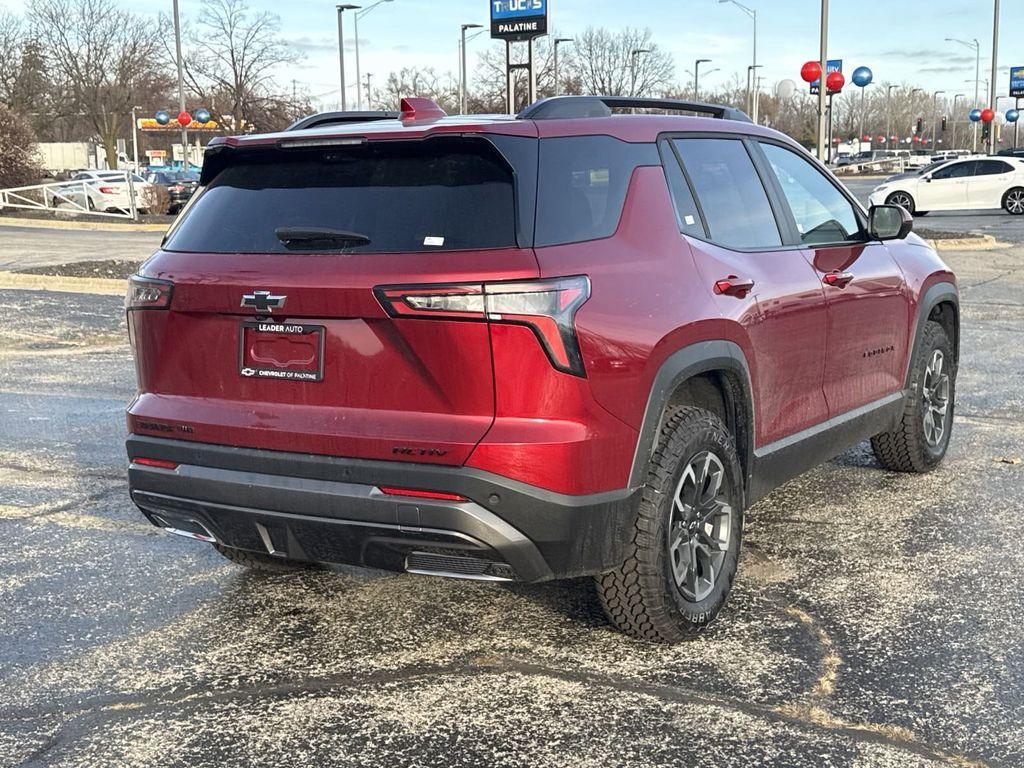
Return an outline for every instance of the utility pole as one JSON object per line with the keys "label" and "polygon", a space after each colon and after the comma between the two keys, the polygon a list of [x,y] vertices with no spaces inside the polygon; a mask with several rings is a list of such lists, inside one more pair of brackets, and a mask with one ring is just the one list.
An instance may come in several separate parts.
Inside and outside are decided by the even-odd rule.
{"label": "utility pole", "polygon": [[959,114],[958,109],[958,102],[961,98],[965,98],[965,94],[956,94],[953,99],[952,116],[952,128],[951,149],[957,149],[957,115]]}
{"label": "utility pole", "polygon": [[[1000,0],[994,0],[993,42],[992,53],[992,64],[989,95],[991,109],[996,110],[997,100],[998,56],[999,36]],[[989,154],[993,156],[996,152],[996,126],[993,121],[989,127]]]}
{"label": "utility pole", "polygon": [[350,4],[340,4],[336,6],[337,13],[340,75],[340,107],[341,111],[347,111],[344,41],[343,14],[345,10],[358,10],[361,6]]}
{"label": "utility pole", "polygon": [[[185,111],[184,81],[183,74],[183,61],[182,57],[179,6],[178,0],[173,0],[173,21],[175,36],[179,105],[179,114]],[[186,171],[189,167],[188,162],[188,135],[186,126],[181,126],[181,141]]]}
{"label": "utility pole", "polygon": [[631,79],[630,96],[636,96],[641,95],[636,92],[637,70],[637,59],[639,55],[650,53],[650,49],[633,49],[630,53],[630,61]]}
{"label": "utility pole", "polygon": [[821,7],[820,34],[820,64],[821,72],[818,99],[818,158],[823,163],[827,161],[826,147],[827,135],[826,112],[827,108],[826,99],[827,88],[826,83],[828,55],[827,51],[828,41],[828,26],[829,0],[822,0]]}
{"label": "utility pole", "polygon": [[134,171],[137,174],[139,170],[138,151],[138,140],[137,123],[136,110],[140,110],[143,108],[139,106],[133,106],[131,110],[132,128],[133,153]]}
{"label": "utility pole", "polygon": [[372,101],[372,94],[371,83],[372,73],[367,73],[366,78],[366,91],[367,107],[370,108]]}
{"label": "utility pole", "polygon": [[890,148],[892,132],[892,110],[891,103],[893,90],[898,88],[900,86],[894,85],[889,85],[887,88],[887,97],[886,106],[887,118],[886,149]]}
{"label": "utility pole", "polygon": [[461,24],[461,66],[460,89],[460,114],[466,114],[467,110],[468,79],[467,68],[466,33],[467,29],[474,29],[481,28],[482,24]]}
{"label": "utility pole", "polygon": [[699,102],[699,68],[702,63],[709,63],[713,60],[707,59],[695,59],[694,76],[694,100]]}
{"label": "utility pole", "polygon": [[932,147],[933,151],[937,151],[937,127],[939,115],[938,110],[938,96],[947,93],[941,89],[933,93],[933,118],[932,141]]}
{"label": "utility pole", "polygon": [[560,44],[565,43],[570,43],[574,42],[574,38],[557,38],[553,41],[554,51],[553,56],[554,82],[553,95],[556,96],[560,94],[559,77],[559,56],[558,49]]}

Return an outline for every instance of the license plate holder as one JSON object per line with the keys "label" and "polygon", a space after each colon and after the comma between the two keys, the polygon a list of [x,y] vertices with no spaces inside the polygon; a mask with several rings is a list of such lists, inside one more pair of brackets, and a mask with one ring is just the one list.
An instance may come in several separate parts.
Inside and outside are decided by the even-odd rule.
{"label": "license plate holder", "polygon": [[325,326],[272,320],[262,321],[244,321],[239,328],[239,350],[238,369],[241,376],[246,378],[269,379],[288,381],[317,382],[323,381]]}

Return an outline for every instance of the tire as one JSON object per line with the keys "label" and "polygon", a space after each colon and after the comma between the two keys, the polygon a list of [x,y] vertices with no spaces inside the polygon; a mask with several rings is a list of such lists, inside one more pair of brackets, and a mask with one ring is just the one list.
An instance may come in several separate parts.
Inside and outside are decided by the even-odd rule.
{"label": "tire", "polygon": [[[924,329],[921,345],[912,362],[910,397],[905,405],[901,420],[893,430],[878,434],[870,440],[874,454],[884,468],[893,471],[924,473],[931,471],[941,462],[947,450],[954,419],[956,364],[951,343],[942,326],[933,321],[928,321]],[[936,363],[939,369],[936,375]]]}
{"label": "tire", "polygon": [[1024,214],[1024,188],[1017,187],[1007,191],[1003,197],[1002,206],[1006,211],[1012,215],[1020,215]]}
{"label": "tire", "polygon": [[886,204],[891,205],[899,205],[907,210],[911,215],[915,215],[915,204],[911,194],[904,192],[898,191],[890,194],[886,199]]}
{"label": "tire", "polygon": [[[742,475],[733,438],[720,419],[709,411],[693,407],[672,407],[662,427],[642,492],[637,517],[624,550],[624,562],[616,569],[595,577],[597,592],[607,617],[618,629],[638,640],[675,643],[704,631],[724,605],[736,574],[742,534]],[[676,504],[677,493],[696,502],[698,483],[702,488],[703,503]],[[694,508],[704,510],[706,525],[686,521]],[[699,559],[696,571],[689,564],[693,555]],[[706,492],[718,480],[718,493]],[[702,582],[699,577],[710,572],[713,578]],[[679,546],[672,548],[670,534]]]}
{"label": "tire", "polygon": [[314,563],[285,559],[268,554],[227,547],[216,543],[212,545],[216,551],[234,563],[245,566],[254,570],[270,573],[286,573],[304,570],[318,570],[319,566]]}
{"label": "tire", "polygon": [[913,215],[916,217],[921,217],[929,215],[930,211],[915,211]]}

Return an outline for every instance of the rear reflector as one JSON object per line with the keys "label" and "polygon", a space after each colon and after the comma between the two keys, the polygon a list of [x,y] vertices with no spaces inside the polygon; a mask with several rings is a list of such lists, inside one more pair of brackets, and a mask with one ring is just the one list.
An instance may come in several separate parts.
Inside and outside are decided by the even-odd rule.
{"label": "rear reflector", "polygon": [[525,325],[533,330],[553,366],[560,371],[579,376],[586,376],[574,323],[576,311],[590,298],[590,281],[585,275],[560,278],[475,284],[392,286],[377,286],[375,293],[386,312],[392,317],[447,320],[488,321],[496,323]]}
{"label": "rear reflector", "polygon": [[166,460],[147,458],[132,458],[133,463],[145,466],[170,470],[175,470],[179,465],[175,462]]}
{"label": "rear reflector", "polygon": [[461,502],[467,502],[470,500],[465,497],[457,494],[422,490],[418,490],[390,487],[380,487],[380,491],[386,495],[395,496],[399,496],[437,500],[441,500]]}

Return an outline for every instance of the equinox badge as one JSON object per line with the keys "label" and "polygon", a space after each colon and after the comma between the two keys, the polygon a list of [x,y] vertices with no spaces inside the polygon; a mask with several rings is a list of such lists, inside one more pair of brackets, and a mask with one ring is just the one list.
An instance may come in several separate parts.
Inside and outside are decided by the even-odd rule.
{"label": "equinox badge", "polygon": [[243,295],[241,302],[241,307],[251,307],[259,311],[272,311],[275,309],[283,308],[286,299],[286,295],[271,295],[270,291],[262,290],[257,290],[250,294]]}

